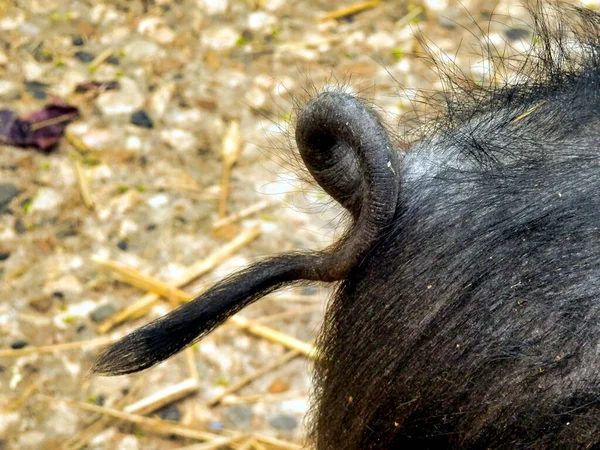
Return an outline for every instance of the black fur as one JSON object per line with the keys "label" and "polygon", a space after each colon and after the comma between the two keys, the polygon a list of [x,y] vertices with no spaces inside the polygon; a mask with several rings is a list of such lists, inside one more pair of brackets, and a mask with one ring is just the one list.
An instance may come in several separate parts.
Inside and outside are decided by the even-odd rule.
{"label": "black fur", "polygon": [[315,365],[315,402],[310,436],[317,450],[462,448],[467,449],[600,449],[600,17],[591,11],[564,5],[537,5],[532,9],[536,46],[520,62],[520,72],[528,77],[524,84],[468,88],[450,79],[444,120],[406,154],[396,154],[376,116],[347,94],[327,92],[317,96],[300,111],[295,135],[303,161],[317,182],[351,214],[354,223],[338,244],[321,252],[277,256],[224,280],[203,296],[119,341],[100,357],[93,370],[106,374],[130,373],[151,366],[199,339],[232,314],[273,289],[300,280],[341,281],[327,314],[318,344],[319,356]]}

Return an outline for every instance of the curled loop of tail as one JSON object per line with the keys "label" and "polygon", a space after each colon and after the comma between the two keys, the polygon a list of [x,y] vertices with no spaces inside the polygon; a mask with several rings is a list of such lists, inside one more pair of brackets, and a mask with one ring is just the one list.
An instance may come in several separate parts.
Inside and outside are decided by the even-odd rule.
{"label": "curled loop of tail", "polygon": [[323,92],[308,102],[299,113],[296,131],[296,140],[303,160],[312,175],[322,188],[351,213],[354,223],[341,240],[329,248],[318,252],[284,254],[256,263],[218,283],[212,288],[185,305],[129,334],[105,350],[96,361],[92,370],[103,375],[118,375],[140,371],[161,362],[202,338],[231,316],[254,301],[281,287],[303,280],[332,282],[343,279],[353,267],[359,263],[384,233],[395,215],[400,185],[398,156],[377,116],[353,96],[337,92]]}

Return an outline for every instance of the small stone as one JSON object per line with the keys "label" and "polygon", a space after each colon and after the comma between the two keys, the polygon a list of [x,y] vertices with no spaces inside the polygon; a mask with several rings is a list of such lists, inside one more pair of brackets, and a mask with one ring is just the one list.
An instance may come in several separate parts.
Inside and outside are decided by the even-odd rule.
{"label": "small stone", "polygon": [[72,35],[72,45],[75,46],[82,46],[84,45],[84,41],[82,37],[78,35],[74,35],[73,37]]}
{"label": "small stone", "polygon": [[117,247],[121,250],[123,251],[127,251],[128,247],[128,243],[127,240],[123,240],[125,239],[121,240],[117,243]]}
{"label": "small stone", "polygon": [[245,405],[233,405],[223,409],[223,415],[224,421],[226,425],[232,428],[239,429],[246,429],[250,428],[252,424],[253,412],[249,406]]}
{"label": "small stone", "polygon": [[161,208],[165,206],[169,203],[170,199],[168,195],[164,194],[156,194],[148,199],[147,201],[150,206],[157,209]]}
{"label": "small stone", "polygon": [[238,31],[231,27],[223,26],[207,30],[203,36],[203,43],[210,49],[221,52],[229,50],[233,48],[237,45],[240,35]]}
{"label": "small stone", "polygon": [[527,29],[521,28],[513,28],[506,30],[504,33],[508,39],[512,41],[521,40],[526,38],[530,35],[531,31]]}
{"label": "small stone", "polygon": [[15,232],[20,235],[24,234],[27,232],[27,228],[24,223],[20,216],[15,221],[14,228]]}
{"label": "small stone", "polygon": [[171,147],[179,151],[190,151],[196,149],[198,145],[198,141],[192,133],[188,131],[176,128],[169,128],[161,131],[161,139],[165,142]]}
{"label": "small stone", "polygon": [[169,405],[159,411],[159,415],[161,419],[175,422],[179,422],[182,418],[182,414],[178,407],[174,405]]}
{"label": "small stone", "polygon": [[53,302],[52,298],[47,296],[42,296],[44,297],[35,298],[29,301],[29,306],[36,311],[42,313],[46,313],[51,309]]}
{"label": "small stone", "polygon": [[284,381],[279,379],[275,379],[269,386],[266,391],[273,394],[283,393],[289,390],[289,384]]}
{"label": "small stone", "polygon": [[246,93],[244,97],[245,102],[254,110],[261,110],[265,105],[267,100],[267,96],[265,92],[261,89],[257,87],[251,87]]}
{"label": "small stone", "polygon": [[172,43],[176,36],[175,32],[158,17],[150,17],[143,19],[139,22],[137,30],[140,34],[145,36],[163,45],[167,45]]}
{"label": "small stone", "polygon": [[293,416],[281,414],[272,418],[269,422],[270,426],[278,430],[285,431],[291,431],[297,428],[298,424],[298,420]]}
{"label": "small stone", "polygon": [[115,450],[139,450],[139,442],[137,437],[129,435],[125,435],[121,440],[117,446]]}
{"label": "small stone", "polygon": [[8,183],[2,183],[0,186],[0,214],[6,212],[9,204],[12,200],[14,198],[19,195],[20,191],[15,185]]}
{"label": "small stone", "polygon": [[11,253],[12,252],[4,251],[2,252],[0,252],[0,261],[4,261],[6,260],[10,257]]}
{"label": "small stone", "polygon": [[151,119],[148,115],[144,110],[139,110],[132,113],[131,118],[131,123],[137,126],[145,128],[153,128],[153,123]]}
{"label": "small stone", "polygon": [[12,343],[11,346],[12,349],[21,349],[29,345],[29,344],[27,341],[23,340],[17,340]]}
{"label": "small stone", "polygon": [[19,85],[13,81],[7,80],[0,80],[0,99],[5,100],[14,100],[19,98],[20,94]]}
{"label": "small stone", "polygon": [[207,14],[210,15],[224,14],[227,10],[228,4],[227,0],[197,0],[197,4],[200,9]]}
{"label": "small stone", "polygon": [[40,211],[51,211],[56,209],[62,203],[64,199],[57,190],[49,188],[41,188],[33,200],[30,205],[29,211],[33,212]]}
{"label": "small stone", "polygon": [[440,26],[444,28],[449,30],[453,30],[457,27],[457,23],[455,19],[445,16],[447,15],[443,15],[439,17],[438,22]]}
{"label": "small stone", "polygon": [[215,421],[217,422],[209,422],[207,425],[208,428],[213,431],[220,431],[224,428],[224,424],[221,422]]}
{"label": "small stone", "polygon": [[108,64],[113,65],[119,65],[120,61],[119,58],[113,55],[111,55],[104,61]]}
{"label": "small stone", "polygon": [[88,63],[92,62],[95,58],[95,57],[96,56],[91,53],[83,51],[76,51],[74,55],[75,58],[84,63]]}
{"label": "small stone", "polygon": [[126,114],[131,114],[142,107],[144,100],[144,96],[141,92],[135,81],[124,76],[120,81],[120,90],[115,90],[107,91],[98,96],[96,101],[97,105],[103,114],[107,116]]}
{"label": "small stone", "polygon": [[252,12],[248,17],[248,25],[249,29],[254,31],[263,30],[275,25],[277,21],[275,17],[263,11]]}
{"label": "small stone", "polygon": [[94,323],[98,323],[102,322],[115,314],[116,310],[114,306],[110,304],[106,304],[99,307],[90,314],[90,318]]}
{"label": "small stone", "polygon": [[48,84],[36,81],[24,81],[25,90],[30,93],[31,93],[34,98],[41,100],[47,99],[47,90],[50,86]]}
{"label": "small stone", "polygon": [[165,54],[162,48],[156,44],[156,43],[140,39],[136,39],[131,42],[125,46],[124,51],[126,55],[132,59],[137,62],[154,59],[158,58],[161,54]]}

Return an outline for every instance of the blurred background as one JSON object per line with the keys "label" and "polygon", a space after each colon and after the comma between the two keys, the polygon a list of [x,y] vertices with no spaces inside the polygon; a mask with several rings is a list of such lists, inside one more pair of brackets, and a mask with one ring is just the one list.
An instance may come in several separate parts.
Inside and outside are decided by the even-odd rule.
{"label": "blurred background", "polygon": [[144,373],[114,378],[92,376],[88,371],[102,347],[207,288],[218,279],[263,256],[285,251],[325,247],[342,234],[341,210],[318,189],[305,182],[292,148],[294,109],[318,90],[337,85],[374,103],[388,126],[397,132],[398,148],[405,151],[412,139],[405,117],[426,114],[426,105],[414,101],[418,90],[434,92],[443,88],[415,34],[424,36],[431,54],[446,64],[455,64],[476,84],[490,81],[491,65],[482,55],[480,40],[485,35],[501,55],[525,50],[532,37],[526,10],[514,1],[432,0],[425,1],[255,0],[0,0],[0,449],[301,449],[305,416],[309,408],[311,345],[317,334],[331,286],[305,286],[272,295],[256,303],[184,353]]}

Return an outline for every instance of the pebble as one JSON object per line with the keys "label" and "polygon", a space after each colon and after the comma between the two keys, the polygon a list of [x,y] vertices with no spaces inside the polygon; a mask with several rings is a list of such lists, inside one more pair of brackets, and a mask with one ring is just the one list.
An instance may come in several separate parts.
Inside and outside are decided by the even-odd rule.
{"label": "pebble", "polygon": [[194,135],[190,132],[185,130],[174,128],[169,128],[161,131],[161,139],[171,147],[179,151],[190,151],[196,149],[198,145],[198,141]]}
{"label": "pebble", "polygon": [[7,80],[0,80],[0,99],[5,100],[14,100],[20,97],[20,92],[19,85],[13,81]]}
{"label": "pebble", "polygon": [[112,316],[116,313],[116,308],[110,304],[106,304],[101,306],[96,309],[90,314],[90,318],[94,323],[98,323],[102,322]]}
{"label": "pebble", "polygon": [[12,343],[11,346],[12,349],[21,349],[29,345],[29,344],[27,341],[23,340],[17,340]]}
{"label": "pebble", "polygon": [[149,103],[149,109],[154,116],[159,118],[163,116],[170,101],[175,91],[176,85],[170,82],[165,82],[158,86],[155,90],[151,95]]}
{"label": "pebble", "polygon": [[154,125],[152,120],[147,113],[143,110],[139,110],[132,113],[130,120],[131,124],[144,128],[153,128]]}
{"label": "pebble", "polygon": [[267,100],[267,94],[261,89],[257,87],[253,87],[248,90],[244,96],[245,101],[252,109],[256,110],[260,110],[264,108]]}
{"label": "pebble", "polygon": [[1,214],[7,211],[9,203],[18,195],[19,195],[20,191],[15,185],[8,183],[2,183],[0,186],[0,214]]}
{"label": "pebble", "polygon": [[4,14],[0,15],[0,30],[8,31],[13,30],[21,26],[25,21],[25,14],[23,9],[17,9],[19,10],[14,10],[9,14],[4,15]]}
{"label": "pebble", "polygon": [[252,423],[252,419],[254,414],[252,410],[249,406],[245,405],[232,405],[234,406],[225,407],[223,410],[223,415],[224,421],[227,426],[232,428],[247,429],[251,427]]}
{"label": "pebble", "polygon": [[232,27],[222,26],[224,27],[211,28],[204,33],[203,40],[204,45],[211,49],[219,52],[223,52],[234,48],[237,44],[240,35],[238,31]]}
{"label": "pebble", "polygon": [[227,0],[197,0],[197,4],[198,8],[204,12],[209,15],[213,15],[224,14],[228,8],[228,4]]}
{"label": "pebble", "polygon": [[49,85],[48,84],[36,81],[25,81],[24,85],[27,92],[31,93],[34,98],[38,99],[43,100],[47,98],[47,92]]}
{"label": "pebble", "polygon": [[127,114],[131,114],[140,109],[144,102],[144,96],[137,85],[135,81],[130,78],[124,77],[120,80],[120,90],[115,90],[107,91],[98,96],[96,103],[103,115],[108,116]]}
{"label": "pebble", "polygon": [[150,206],[157,209],[166,206],[169,202],[170,200],[168,195],[164,194],[156,194],[148,199],[147,202]]}
{"label": "pebble", "polygon": [[56,209],[64,200],[60,193],[56,190],[51,188],[41,188],[31,203],[29,211],[32,212],[38,212],[51,211]]}
{"label": "pebble", "polygon": [[7,260],[10,257],[11,253],[9,252],[0,252],[0,262],[3,261]]}
{"label": "pebble", "polygon": [[531,30],[522,28],[511,28],[507,30],[504,33],[509,40],[514,41],[521,40],[529,37],[531,33]]}
{"label": "pebble", "polygon": [[52,297],[44,296],[32,299],[29,303],[29,306],[34,310],[41,313],[44,313],[50,310],[51,306],[52,308],[53,301]]}
{"label": "pebble", "polygon": [[149,17],[140,21],[137,28],[137,32],[163,45],[167,45],[172,43],[176,36],[175,32],[158,17]]}
{"label": "pebble", "polygon": [[250,14],[248,18],[248,29],[255,31],[263,30],[270,26],[274,26],[277,21],[275,17],[263,11],[258,11]]}
{"label": "pebble", "polygon": [[79,35],[75,35],[71,37],[72,41],[72,45],[75,46],[82,46],[84,45],[84,41],[82,37]]}
{"label": "pebble", "polygon": [[116,450],[138,450],[139,448],[139,443],[138,439],[134,436],[129,435],[125,435],[121,440],[118,445],[117,444]]}
{"label": "pebble", "polygon": [[92,54],[88,52],[82,51],[78,51],[74,53],[74,57],[80,61],[84,63],[88,63],[92,62],[95,58],[96,57]]}
{"label": "pebble", "polygon": [[127,56],[136,62],[141,62],[145,60],[155,59],[163,52],[161,48],[156,43],[142,39],[134,39],[124,47],[124,51]]}
{"label": "pebble", "polygon": [[117,245],[118,248],[123,251],[127,251],[129,246],[128,241],[124,239],[118,242]]}
{"label": "pebble", "polygon": [[292,431],[298,427],[298,420],[296,417],[284,414],[279,414],[269,420],[269,425],[278,430],[285,431]]}
{"label": "pebble", "polygon": [[177,406],[173,405],[169,405],[159,411],[159,415],[161,419],[175,422],[179,422],[182,418],[182,414],[180,410]]}

